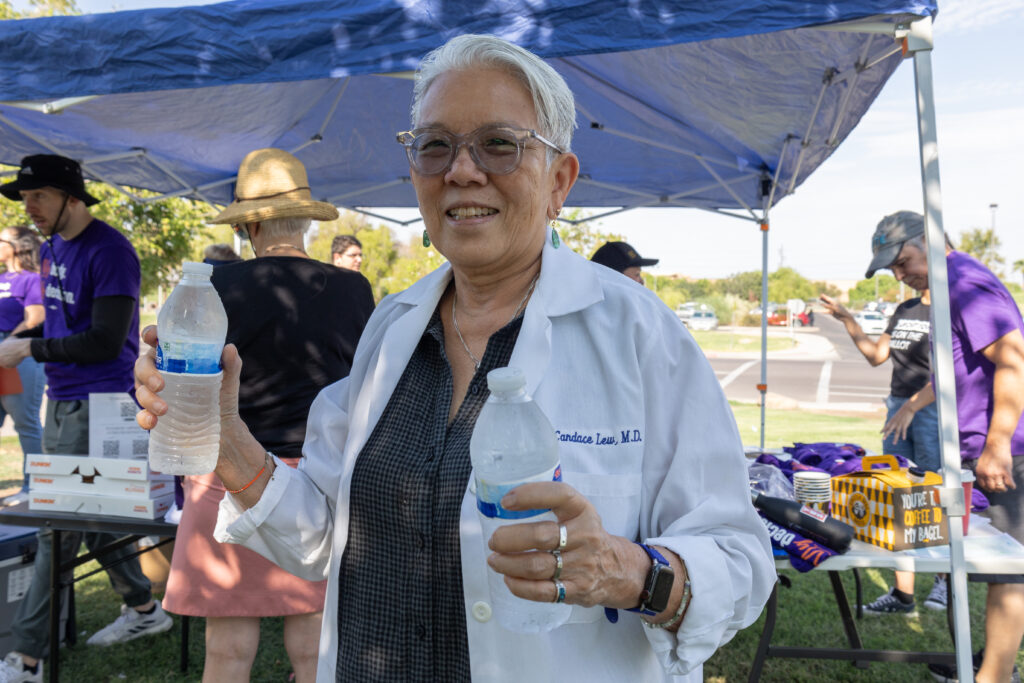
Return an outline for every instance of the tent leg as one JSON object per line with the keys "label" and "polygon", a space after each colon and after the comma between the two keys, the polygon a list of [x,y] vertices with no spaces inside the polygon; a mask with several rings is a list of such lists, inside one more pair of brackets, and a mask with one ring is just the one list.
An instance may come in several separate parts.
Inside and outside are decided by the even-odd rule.
{"label": "tent leg", "polygon": [[927,245],[929,283],[932,301],[933,341],[934,355],[933,360],[938,408],[943,470],[944,504],[949,520],[951,569],[949,578],[953,603],[954,631],[958,676],[961,682],[973,681],[973,673],[962,527],[959,517],[968,513],[964,506],[960,477],[961,466],[952,353],[952,334],[942,212],[932,68],[930,59],[932,46],[931,17],[926,17],[913,23],[908,38],[908,51],[913,52],[921,170]]}
{"label": "tent leg", "polygon": [[761,359],[759,391],[761,399],[760,404],[760,448],[763,452],[765,446],[765,427],[767,380],[767,333],[768,303],[768,241],[769,225],[766,216],[760,226],[762,234],[762,257],[761,300]]}

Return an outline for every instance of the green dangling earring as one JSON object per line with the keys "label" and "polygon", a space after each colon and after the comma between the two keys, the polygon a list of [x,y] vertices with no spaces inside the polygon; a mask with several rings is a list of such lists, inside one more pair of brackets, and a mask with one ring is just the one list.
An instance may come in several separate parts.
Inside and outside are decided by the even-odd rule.
{"label": "green dangling earring", "polygon": [[422,244],[424,248],[428,248],[431,246],[431,242],[428,233],[425,228],[422,234]]}
{"label": "green dangling earring", "polygon": [[558,249],[561,243],[560,238],[555,226],[556,222],[555,220],[552,220],[551,225],[551,239],[552,245],[554,249]]}

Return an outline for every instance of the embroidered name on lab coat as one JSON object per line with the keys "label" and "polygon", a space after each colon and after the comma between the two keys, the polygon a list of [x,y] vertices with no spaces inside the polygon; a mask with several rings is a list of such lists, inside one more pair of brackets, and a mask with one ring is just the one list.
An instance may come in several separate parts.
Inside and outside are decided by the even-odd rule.
{"label": "embroidered name on lab coat", "polygon": [[556,436],[560,442],[564,442],[604,446],[611,446],[642,442],[641,432],[637,429],[624,429],[605,432],[600,431],[581,433],[575,430],[571,432],[556,430]]}

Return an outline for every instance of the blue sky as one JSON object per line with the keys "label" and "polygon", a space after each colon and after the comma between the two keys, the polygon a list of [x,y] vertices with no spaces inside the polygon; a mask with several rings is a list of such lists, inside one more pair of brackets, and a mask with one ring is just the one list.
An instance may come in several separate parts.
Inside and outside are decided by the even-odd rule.
{"label": "blue sky", "polygon": [[[945,229],[955,240],[963,229],[990,226],[995,202],[995,222],[1008,274],[1013,261],[1024,258],[1024,170],[1024,129],[1024,0],[940,0],[932,59],[935,81],[939,152]],[[901,209],[922,210],[912,61],[901,66],[856,129],[830,159],[791,196],[780,202],[771,214],[769,268],[785,264],[814,279],[861,279],[870,255],[870,237],[880,217]],[[643,255],[662,259],[651,271],[658,274],[679,273],[696,277],[721,277],[737,272],[761,268],[761,238],[756,226],[748,222],[684,209],[647,209],[601,220],[603,229],[623,234]],[[84,12],[209,3],[168,0],[77,0]]]}

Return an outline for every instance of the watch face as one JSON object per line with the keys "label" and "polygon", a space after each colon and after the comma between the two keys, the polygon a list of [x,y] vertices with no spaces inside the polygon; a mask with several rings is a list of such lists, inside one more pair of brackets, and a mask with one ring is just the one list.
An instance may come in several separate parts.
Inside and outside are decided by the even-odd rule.
{"label": "watch face", "polygon": [[647,609],[656,612],[662,612],[668,607],[674,580],[674,573],[671,567],[665,565],[657,564],[651,569],[654,574],[653,579],[653,584],[650,589],[650,596],[646,603]]}

